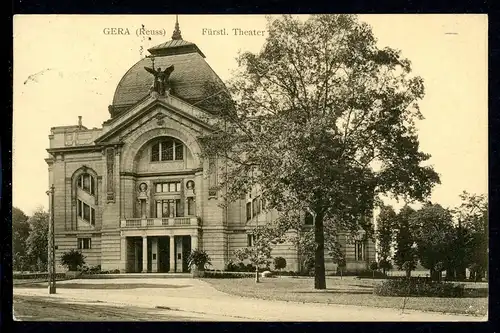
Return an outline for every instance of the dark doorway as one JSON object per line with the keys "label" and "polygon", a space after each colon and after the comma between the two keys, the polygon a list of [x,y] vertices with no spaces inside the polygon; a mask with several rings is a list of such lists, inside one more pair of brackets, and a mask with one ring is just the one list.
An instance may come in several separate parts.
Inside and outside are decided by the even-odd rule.
{"label": "dark doorway", "polygon": [[170,238],[168,237],[158,237],[158,272],[164,273],[169,272],[170,268],[170,257],[169,259],[170,251]]}
{"label": "dark doorway", "polygon": [[182,272],[186,273],[190,271],[188,264],[189,254],[190,256],[191,250],[191,237],[189,236],[182,236],[182,259],[183,257],[182,264]]}

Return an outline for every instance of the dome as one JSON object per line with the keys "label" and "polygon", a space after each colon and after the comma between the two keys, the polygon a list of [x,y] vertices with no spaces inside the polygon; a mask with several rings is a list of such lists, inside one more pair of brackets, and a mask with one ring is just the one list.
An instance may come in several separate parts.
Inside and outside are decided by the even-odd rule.
{"label": "dome", "polygon": [[129,69],[122,78],[116,88],[110,112],[113,118],[128,109],[147,96],[155,78],[143,68],[145,67],[152,67],[154,58],[154,67],[164,69],[174,64],[174,69],[169,78],[170,94],[179,98],[189,103],[194,104],[203,101],[212,94],[212,90],[209,90],[210,84],[222,84],[222,81],[205,60],[205,56],[194,43],[182,40],[179,29],[177,24],[171,40],[148,49],[151,56],[140,60]]}

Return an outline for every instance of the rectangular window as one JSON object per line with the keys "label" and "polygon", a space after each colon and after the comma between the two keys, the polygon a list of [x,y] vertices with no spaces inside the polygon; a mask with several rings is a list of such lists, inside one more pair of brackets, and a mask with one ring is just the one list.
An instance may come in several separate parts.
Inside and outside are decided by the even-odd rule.
{"label": "rectangular window", "polygon": [[174,142],[175,148],[175,160],[183,160],[183,145],[180,143],[176,142],[175,144]]}
{"label": "rectangular window", "polygon": [[159,193],[176,192],[180,192],[181,190],[181,183],[179,182],[168,182],[164,183],[157,183],[156,186],[156,192]]}
{"label": "rectangular window", "polygon": [[78,238],[78,249],[91,249],[91,238]]}
{"label": "rectangular window", "polygon": [[168,200],[169,206],[169,214],[168,216],[172,218],[175,217],[175,200]]}
{"label": "rectangular window", "polygon": [[365,260],[365,246],[364,242],[359,241],[355,241],[355,256],[356,260],[361,261]]}
{"label": "rectangular window", "polygon": [[93,195],[95,195],[95,182],[94,177],[89,176],[90,178],[90,193]]}
{"label": "rectangular window", "polygon": [[252,206],[251,202],[247,202],[246,207],[246,220],[249,221],[252,217]]}
{"label": "rectangular window", "polygon": [[176,217],[182,217],[184,215],[182,209],[181,205],[181,201],[180,199],[176,199],[175,201],[176,211]]}
{"label": "rectangular window", "polygon": [[83,217],[83,213],[82,204],[83,204],[81,200],[78,200],[77,203],[77,216],[81,217],[82,219]]}
{"label": "rectangular window", "polygon": [[163,209],[162,210],[162,217],[166,218],[170,216],[169,209],[168,201],[166,200],[164,200],[162,204]]}
{"label": "rectangular window", "polygon": [[265,198],[262,198],[261,203],[261,210],[264,211],[265,211],[266,207],[266,202]]}
{"label": "rectangular window", "polygon": [[162,218],[162,201],[156,201],[156,218]]}
{"label": "rectangular window", "polygon": [[314,218],[312,214],[308,212],[305,212],[305,225],[313,225],[314,223]]}
{"label": "rectangular window", "polygon": [[90,187],[91,187],[90,183],[90,179],[89,175],[84,175],[82,176],[83,180],[83,189],[87,191],[88,192],[90,192]]}
{"label": "rectangular window", "polygon": [[90,221],[91,225],[95,226],[95,209],[91,207],[90,210],[91,215],[90,218],[91,216]]}
{"label": "rectangular window", "polygon": [[253,247],[255,243],[255,236],[252,234],[247,234],[247,246],[249,247]]}
{"label": "rectangular window", "polygon": [[151,153],[151,161],[155,162],[160,160],[160,145],[161,144],[157,143],[153,145]]}
{"label": "rectangular window", "polygon": [[90,221],[90,206],[84,203],[83,204],[83,219],[87,221]]}
{"label": "rectangular window", "polygon": [[164,161],[170,161],[174,159],[173,144],[174,144],[172,141],[168,140],[169,141],[165,141],[161,142],[161,160]]}
{"label": "rectangular window", "polygon": [[252,213],[254,217],[257,215],[257,198],[254,198],[252,201]]}
{"label": "rectangular window", "polygon": [[188,210],[188,215],[192,216],[195,215],[195,202],[193,197],[189,197],[187,198]]}

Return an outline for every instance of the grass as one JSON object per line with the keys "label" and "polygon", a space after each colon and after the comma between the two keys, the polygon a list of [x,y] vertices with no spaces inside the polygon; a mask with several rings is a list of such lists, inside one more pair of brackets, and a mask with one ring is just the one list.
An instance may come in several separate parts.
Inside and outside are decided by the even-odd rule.
{"label": "grass", "polygon": [[[261,299],[303,302],[352,305],[363,306],[393,308],[402,308],[406,297],[388,297],[373,295],[373,286],[384,281],[379,279],[358,279],[354,277],[327,277],[327,290],[315,290],[313,278],[302,277],[298,278],[290,277],[281,277],[277,278],[263,278],[257,285],[252,278],[228,279],[203,279],[218,290],[230,294]],[[466,288],[475,288],[475,297],[453,298],[427,297],[407,297],[404,309],[459,314],[465,314],[481,316],[486,315],[488,307],[487,284],[483,283],[466,283]],[[477,297],[482,293],[483,297]]]}

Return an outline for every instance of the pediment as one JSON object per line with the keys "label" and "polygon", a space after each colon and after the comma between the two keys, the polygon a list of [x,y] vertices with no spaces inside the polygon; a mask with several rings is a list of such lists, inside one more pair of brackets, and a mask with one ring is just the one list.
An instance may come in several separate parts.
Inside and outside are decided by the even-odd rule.
{"label": "pediment", "polygon": [[140,103],[126,113],[103,128],[103,134],[95,140],[96,144],[108,142],[119,142],[131,132],[135,131],[141,127],[155,121],[158,127],[169,126],[169,123],[178,125],[179,124],[183,127],[200,134],[212,130],[213,116],[202,110],[188,104],[172,96],[160,99],[151,97]]}

